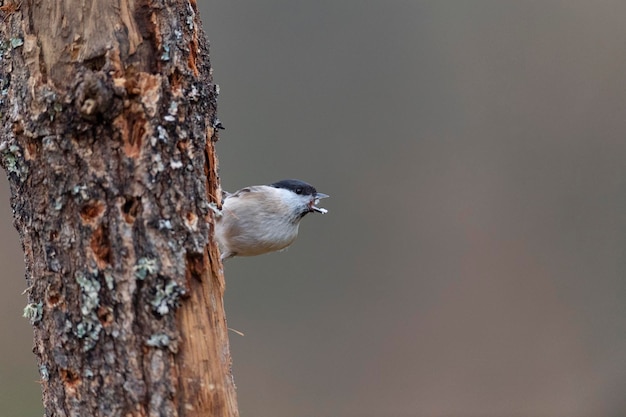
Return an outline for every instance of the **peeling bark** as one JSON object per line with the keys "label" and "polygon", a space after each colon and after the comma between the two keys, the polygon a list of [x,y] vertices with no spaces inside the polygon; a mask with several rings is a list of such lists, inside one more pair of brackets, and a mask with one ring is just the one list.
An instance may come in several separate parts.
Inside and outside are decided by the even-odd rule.
{"label": "peeling bark", "polygon": [[34,327],[34,350],[39,363],[46,416],[238,416],[223,304],[224,280],[219,254],[213,239],[213,204],[218,205],[219,183],[215,151],[216,87],[212,81],[207,44],[198,19],[195,1],[148,2],[143,0],[26,0],[21,3],[4,2],[0,8],[0,162],[5,169],[11,186],[14,221],[24,248],[29,303],[25,310]]}

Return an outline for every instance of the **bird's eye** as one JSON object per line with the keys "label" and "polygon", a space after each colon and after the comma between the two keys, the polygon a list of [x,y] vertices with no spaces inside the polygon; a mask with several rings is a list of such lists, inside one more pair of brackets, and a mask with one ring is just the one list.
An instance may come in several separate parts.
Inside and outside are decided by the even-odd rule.
{"label": "bird's eye", "polygon": [[302,194],[303,190],[302,188],[296,188],[295,192],[299,195]]}

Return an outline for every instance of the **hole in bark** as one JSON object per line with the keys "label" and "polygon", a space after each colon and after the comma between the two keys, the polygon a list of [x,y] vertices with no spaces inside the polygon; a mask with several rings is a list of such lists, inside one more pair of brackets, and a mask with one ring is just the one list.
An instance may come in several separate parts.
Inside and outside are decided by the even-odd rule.
{"label": "hole in bark", "polygon": [[89,59],[84,61],[84,65],[88,68],[93,71],[100,71],[104,66],[106,62],[105,56],[98,56],[91,59]]}
{"label": "hole in bark", "polygon": [[189,148],[189,141],[187,140],[179,140],[176,145],[177,147],[181,153],[186,154]]}
{"label": "hole in bark", "polygon": [[47,307],[52,308],[58,305],[60,301],[60,297],[59,293],[55,290],[51,290],[48,295],[47,300]]}
{"label": "hole in bark", "polygon": [[136,197],[127,196],[124,203],[121,207],[124,219],[127,223],[132,224],[135,220],[139,212],[140,207],[140,199]]}
{"label": "hole in bark", "polygon": [[188,58],[188,65],[189,69],[193,72],[194,76],[198,76],[199,72],[196,64],[198,45],[197,39],[195,38],[191,40],[190,51]]}
{"label": "hole in bark", "polygon": [[103,213],[104,209],[104,204],[99,201],[90,201],[81,208],[80,215],[84,222],[89,223],[94,223],[95,219],[99,217]]}
{"label": "hole in bark", "polygon": [[12,127],[13,131],[16,135],[18,135],[24,132],[24,127],[22,121],[19,120],[15,122],[14,123]]}
{"label": "hole in bark", "polygon": [[29,141],[26,147],[27,153],[25,156],[27,160],[32,160],[37,158],[38,150],[37,145],[34,141]]}
{"label": "hole in bark", "polygon": [[51,231],[49,235],[49,240],[52,241],[56,240],[58,237],[58,231],[54,230],[55,231]]}
{"label": "hole in bark", "polygon": [[62,369],[61,368],[60,373],[61,378],[64,383],[65,384],[71,388],[75,388],[80,382],[80,378],[78,373],[73,371],[69,369]]}
{"label": "hole in bark", "polygon": [[100,321],[103,326],[106,327],[110,325],[113,321],[113,317],[112,312],[110,307],[108,307],[100,306],[98,309],[97,314]]}
{"label": "hole in bark", "polygon": [[192,212],[187,212],[184,217],[185,221],[185,225],[189,228],[193,230],[197,227],[197,222],[198,218],[196,214]]}
{"label": "hole in bark", "polygon": [[96,258],[96,262],[99,268],[103,269],[105,267],[110,263],[110,257],[111,253],[110,244],[108,233],[108,228],[101,224],[93,233],[91,239],[90,246]]}
{"label": "hole in bark", "polygon": [[179,70],[176,68],[173,72],[169,77],[170,87],[171,85],[171,91],[174,93],[180,93],[181,89],[182,81],[182,76]]}
{"label": "hole in bark", "polygon": [[206,264],[204,255],[200,253],[186,253],[186,274],[187,286],[190,287],[190,282],[192,278],[197,280],[202,281],[203,274],[206,268]]}
{"label": "hole in bark", "polygon": [[131,113],[127,115],[128,130],[122,132],[122,137],[124,141],[124,151],[127,156],[132,158],[136,158],[139,156],[142,144],[143,137],[146,132],[145,126],[147,122],[141,114]]}
{"label": "hole in bark", "polygon": [[59,298],[59,296],[55,294],[56,295],[50,295],[48,299],[48,304],[52,307],[58,304]]}

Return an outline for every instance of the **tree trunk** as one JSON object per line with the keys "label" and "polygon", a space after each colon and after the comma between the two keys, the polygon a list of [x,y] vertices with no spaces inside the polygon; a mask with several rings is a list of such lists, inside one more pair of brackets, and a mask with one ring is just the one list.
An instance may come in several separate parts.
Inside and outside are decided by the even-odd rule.
{"label": "tree trunk", "polygon": [[212,81],[207,44],[198,19],[195,1],[93,0],[5,0],[0,9],[0,159],[10,181],[15,224],[24,246],[29,303],[23,311],[33,324],[46,416],[237,416],[235,391],[230,369],[230,357],[223,303],[224,281],[218,251],[213,238],[212,206],[221,204],[214,143],[216,136],[216,87]]}

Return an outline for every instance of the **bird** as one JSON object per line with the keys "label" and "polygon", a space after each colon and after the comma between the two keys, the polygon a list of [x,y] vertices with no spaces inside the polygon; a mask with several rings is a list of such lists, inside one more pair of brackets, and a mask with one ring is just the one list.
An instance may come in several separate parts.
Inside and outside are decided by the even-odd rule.
{"label": "bird", "polygon": [[216,217],[215,234],[220,249],[222,261],[237,256],[254,256],[282,250],[291,245],[297,237],[300,222],[305,215],[314,212],[324,214],[328,212],[325,208],[317,207],[319,200],[330,196],[323,193],[318,192],[315,187],[303,181],[295,179],[286,179],[267,185],[256,185],[243,188],[233,193],[223,193],[222,208]]}

